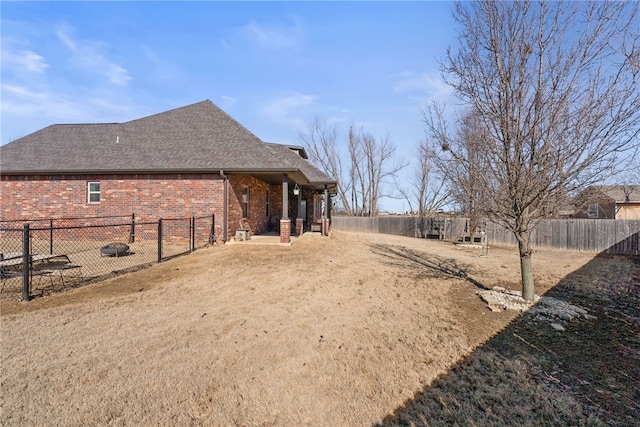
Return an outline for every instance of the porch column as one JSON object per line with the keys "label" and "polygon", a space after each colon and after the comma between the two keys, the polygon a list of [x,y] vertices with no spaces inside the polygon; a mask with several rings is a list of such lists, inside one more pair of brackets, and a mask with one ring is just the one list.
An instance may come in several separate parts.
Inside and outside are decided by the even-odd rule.
{"label": "porch column", "polygon": [[303,229],[303,222],[301,213],[302,209],[302,188],[300,188],[297,197],[297,207],[296,228],[296,234],[297,236],[301,236]]}
{"label": "porch column", "polygon": [[288,205],[288,178],[287,174],[283,174],[282,193],[282,216],[280,220],[280,243],[290,243],[291,229],[291,222],[289,218]]}
{"label": "porch column", "polygon": [[324,209],[322,223],[322,235],[327,236],[329,235],[329,196],[328,187],[326,184],[324,187]]}

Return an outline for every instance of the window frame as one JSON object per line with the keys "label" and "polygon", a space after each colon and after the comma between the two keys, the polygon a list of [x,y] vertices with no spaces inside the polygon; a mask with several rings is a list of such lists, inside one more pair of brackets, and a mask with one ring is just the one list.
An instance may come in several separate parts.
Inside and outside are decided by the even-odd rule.
{"label": "window frame", "polygon": [[250,211],[250,188],[247,186],[243,186],[242,191],[241,201],[242,213],[242,217],[244,218],[249,219]]}
{"label": "window frame", "polygon": [[271,214],[271,205],[270,207],[271,192],[269,188],[266,189],[266,194],[265,199],[266,197],[265,203],[265,207],[266,217],[269,218]]}
{"label": "window frame", "polygon": [[593,203],[588,205],[587,214],[588,214],[588,218],[592,219],[596,219],[599,218],[599,204],[595,203]]}
{"label": "window frame", "polygon": [[[102,200],[101,193],[101,182],[99,181],[88,181],[87,184],[87,197],[86,199],[88,204],[100,204]],[[92,200],[92,196],[94,196],[97,195],[98,200]],[[93,189],[92,190],[92,185],[96,185],[97,183],[97,190]]]}

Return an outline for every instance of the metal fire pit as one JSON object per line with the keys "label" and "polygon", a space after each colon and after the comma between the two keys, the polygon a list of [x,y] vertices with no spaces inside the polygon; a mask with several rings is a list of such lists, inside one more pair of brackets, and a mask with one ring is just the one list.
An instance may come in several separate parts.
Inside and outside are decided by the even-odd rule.
{"label": "metal fire pit", "polygon": [[101,255],[114,256],[118,257],[129,253],[129,249],[130,249],[128,245],[124,243],[111,243],[104,246],[100,249]]}

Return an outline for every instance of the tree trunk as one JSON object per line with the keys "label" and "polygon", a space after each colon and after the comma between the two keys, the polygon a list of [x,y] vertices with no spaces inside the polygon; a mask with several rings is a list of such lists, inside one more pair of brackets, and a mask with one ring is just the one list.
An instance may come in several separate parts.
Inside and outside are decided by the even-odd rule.
{"label": "tree trunk", "polygon": [[524,232],[521,232],[516,235],[519,250],[521,271],[522,295],[523,299],[527,301],[534,301],[534,282],[533,278],[531,256],[532,258],[532,252],[530,246],[530,234],[528,230]]}
{"label": "tree trunk", "polygon": [[473,245],[475,242],[475,233],[477,226],[478,221],[473,212],[472,211],[468,222],[468,224],[469,244]]}

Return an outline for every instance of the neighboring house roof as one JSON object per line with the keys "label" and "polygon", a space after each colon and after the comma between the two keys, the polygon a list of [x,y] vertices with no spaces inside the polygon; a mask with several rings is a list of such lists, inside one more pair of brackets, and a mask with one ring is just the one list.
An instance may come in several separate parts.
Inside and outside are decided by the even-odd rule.
{"label": "neighboring house roof", "polygon": [[[84,124],[64,124],[52,125],[0,147],[0,172],[5,175],[44,174],[185,172],[195,173],[217,171],[232,172],[292,173],[296,180],[312,181],[303,171],[302,163],[297,163],[288,157],[281,158],[282,150],[274,150],[210,101],[201,102],[124,123]],[[306,164],[304,169],[315,177],[316,173],[304,159],[300,158]]]}
{"label": "neighboring house roof", "polygon": [[608,197],[618,204],[631,203],[640,203],[640,185],[603,185],[601,186],[592,186],[588,188],[597,191]]}

